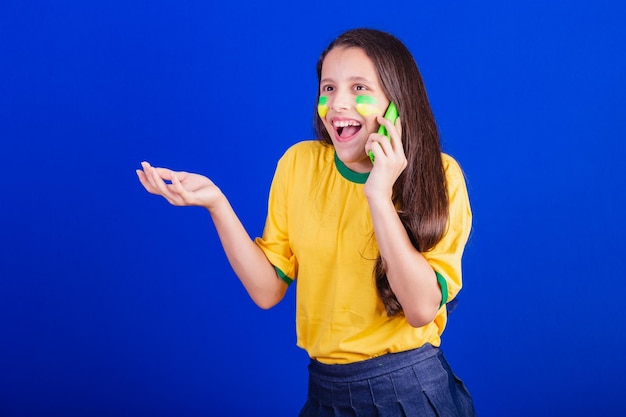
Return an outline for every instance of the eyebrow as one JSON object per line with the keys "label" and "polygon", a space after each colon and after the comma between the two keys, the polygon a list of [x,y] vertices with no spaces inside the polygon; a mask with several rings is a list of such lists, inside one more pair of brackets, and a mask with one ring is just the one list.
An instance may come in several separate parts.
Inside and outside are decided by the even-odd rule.
{"label": "eyebrow", "polygon": [[[353,76],[348,78],[348,81],[353,82],[357,82],[366,83],[368,84],[372,82],[368,79],[363,77],[357,76]],[[321,80],[320,79],[320,83],[333,82],[333,80],[329,78],[325,78]]]}

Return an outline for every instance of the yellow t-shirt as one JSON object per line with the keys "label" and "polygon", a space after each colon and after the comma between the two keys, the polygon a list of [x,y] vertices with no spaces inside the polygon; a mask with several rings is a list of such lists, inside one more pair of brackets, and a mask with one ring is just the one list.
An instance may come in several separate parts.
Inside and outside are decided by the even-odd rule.
{"label": "yellow t-shirt", "polygon": [[[318,141],[305,141],[292,146],[279,160],[269,195],[268,213],[263,237],[254,239],[278,271],[279,276],[289,283],[297,278],[296,311],[297,344],[308,352],[310,357],[327,364],[349,363],[367,359],[387,353],[403,351],[419,347],[427,343],[438,346],[447,318],[445,306],[441,308],[433,322],[420,328],[411,327],[404,317],[388,317],[376,291],[373,270],[378,251],[368,204],[362,188],[368,175],[350,171],[336,156],[333,147]],[[443,304],[455,297],[461,287],[461,256],[471,228],[471,212],[463,175],[456,161],[446,154],[442,154],[448,186],[450,208],[448,229],[440,242],[430,251],[423,254],[436,272],[442,289]]]}

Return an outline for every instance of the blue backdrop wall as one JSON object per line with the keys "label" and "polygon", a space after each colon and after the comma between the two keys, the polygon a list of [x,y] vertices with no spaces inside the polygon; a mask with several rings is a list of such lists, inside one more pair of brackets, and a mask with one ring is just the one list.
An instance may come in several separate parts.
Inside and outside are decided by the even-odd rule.
{"label": "blue backdrop wall", "polygon": [[624,162],[626,155],[626,6],[621,1],[441,2],[405,1],[278,2],[118,1],[1,1],[0,6],[0,239],[0,416],[207,416],[295,416],[306,396],[306,354],[295,346],[293,288],[283,303],[267,312],[254,307],[228,265],[207,212],[198,208],[176,208],[142,190],[134,172],[141,161],[207,174],[225,191],[253,237],[262,233],[268,189],[277,159],[294,142],[311,138],[316,82],[314,69],[319,53],[339,32],[364,25],[393,32],[410,47],[421,69],[441,131],[444,149],[460,162],[466,173],[476,223],[464,258],[465,286],[444,337],[443,350],[472,391],[480,416],[557,416],[626,415],[625,277]]}

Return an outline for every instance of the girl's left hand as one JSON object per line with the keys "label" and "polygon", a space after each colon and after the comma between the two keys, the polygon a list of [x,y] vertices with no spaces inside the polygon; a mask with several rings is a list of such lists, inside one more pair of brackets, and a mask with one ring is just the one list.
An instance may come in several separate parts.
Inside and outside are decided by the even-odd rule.
{"label": "girl's left hand", "polygon": [[375,158],[374,165],[366,182],[364,187],[365,197],[378,197],[391,198],[392,194],[392,189],[394,184],[407,165],[407,161],[402,144],[402,131],[400,118],[397,119],[394,126],[388,119],[378,115],[377,121],[386,128],[390,136],[389,138],[376,132],[370,135],[365,145],[365,150],[368,155],[371,150]]}

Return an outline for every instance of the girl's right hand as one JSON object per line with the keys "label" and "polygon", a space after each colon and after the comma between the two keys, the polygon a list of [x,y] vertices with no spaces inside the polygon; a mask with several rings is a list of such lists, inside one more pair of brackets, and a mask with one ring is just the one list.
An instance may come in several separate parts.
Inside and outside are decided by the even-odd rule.
{"label": "girl's right hand", "polygon": [[171,204],[177,206],[201,206],[211,210],[223,195],[220,189],[208,178],[204,176],[192,173],[184,172],[176,172],[169,169],[153,167],[147,162],[141,162],[143,171],[138,169],[136,172],[141,183],[149,193],[162,196]]}

